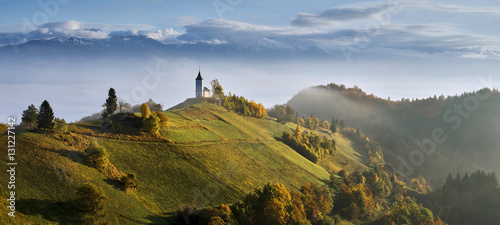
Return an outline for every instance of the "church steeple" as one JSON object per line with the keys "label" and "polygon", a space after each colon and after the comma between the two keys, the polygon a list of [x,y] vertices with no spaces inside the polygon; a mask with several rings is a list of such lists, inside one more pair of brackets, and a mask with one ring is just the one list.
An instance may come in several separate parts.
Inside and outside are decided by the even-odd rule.
{"label": "church steeple", "polygon": [[200,69],[197,77],[196,80],[204,80],[201,75],[201,71]]}
{"label": "church steeple", "polygon": [[197,75],[195,84],[196,82],[195,88],[196,86],[195,93],[196,98],[202,98],[203,96],[203,90],[204,84],[203,86],[204,81],[202,80],[204,80],[201,75],[201,70],[199,70],[198,77]]}

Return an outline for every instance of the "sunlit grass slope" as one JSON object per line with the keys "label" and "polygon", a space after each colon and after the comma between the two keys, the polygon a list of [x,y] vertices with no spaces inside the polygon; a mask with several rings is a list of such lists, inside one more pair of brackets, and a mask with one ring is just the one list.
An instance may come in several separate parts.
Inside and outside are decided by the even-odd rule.
{"label": "sunlit grass slope", "polygon": [[[213,206],[222,203],[230,204],[238,201],[245,195],[268,182],[277,182],[285,184],[288,188],[297,189],[306,182],[320,184],[329,177],[329,173],[322,167],[310,162],[276,139],[283,131],[292,132],[291,126],[280,124],[269,118],[260,119],[241,116],[213,104],[201,103],[163,112],[168,118],[168,127],[160,132],[163,137],[159,139],[115,137],[102,132],[97,122],[72,124],[71,133],[62,138],[49,134],[26,131],[17,134],[16,141],[17,157],[17,217],[13,220],[6,216],[5,202],[2,206],[1,224],[70,224],[74,222],[74,214],[70,210],[69,204],[76,198],[76,190],[83,182],[91,182],[103,189],[108,198],[108,219],[115,224],[144,224],[153,223],[164,224],[168,215],[173,215],[180,205],[187,203],[194,204],[199,207]],[[83,152],[93,138],[108,151],[111,163],[122,173],[134,173],[139,181],[139,186],[135,192],[125,193],[118,182],[110,178],[84,162]],[[7,185],[0,185],[2,198],[7,198]],[[0,173],[1,180],[7,181],[8,173]],[[2,145],[0,149],[6,153],[6,146]],[[5,144],[6,137],[1,137]]]}

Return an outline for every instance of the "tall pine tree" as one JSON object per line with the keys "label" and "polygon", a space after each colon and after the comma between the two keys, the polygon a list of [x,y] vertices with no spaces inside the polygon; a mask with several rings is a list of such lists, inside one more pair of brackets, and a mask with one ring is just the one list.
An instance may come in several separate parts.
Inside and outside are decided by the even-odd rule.
{"label": "tall pine tree", "polygon": [[33,123],[36,123],[38,120],[38,113],[36,108],[32,103],[28,108],[28,109],[23,111],[22,117],[22,121],[29,124],[30,130],[31,128]]}
{"label": "tall pine tree", "polygon": [[104,118],[108,118],[110,116],[116,111],[117,107],[117,98],[115,90],[112,88],[110,88],[108,92],[108,98],[106,99],[106,103],[103,105],[105,108],[103,115]]}
{"label": "tall pine tree", "polygon": [[48,101],[46,100],[44,100],[39,109],[38,116],[38,128],[43,128],[44,132],[48,129],[50,130],[54,128],[54,114],[52,109]]}
{"label": "tall pine tree", "polygon": [[336,133],[337,131],[337,124],[335,120],[336,119],[332,119],[330,127],[330,131],[331,129],[332,133]]}

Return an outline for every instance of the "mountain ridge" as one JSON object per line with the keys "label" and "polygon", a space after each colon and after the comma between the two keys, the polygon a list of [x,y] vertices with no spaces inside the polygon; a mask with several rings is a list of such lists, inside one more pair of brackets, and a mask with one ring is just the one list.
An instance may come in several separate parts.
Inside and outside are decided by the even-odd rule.
{"label": "mountain ridge", "polygon": [[[396,168],[402,168],[401,172],[411,177],[421,175],[429,179],[434,185],[441,184],[448,172],[457,171],[469,172],[481,169],[500,171],[495,162],[500,144],[493,135],[500,131],[499,123],[500,119],[500,95],[497,90],[485,88],[477,91],[454,96],[435,96],[424,99],[391,101],[367,94],[357,87],[350,88],[332,83],[328,85],[321,85],[302,90],[287,102],[303,117],[312,113],[323,120],[342,119],[347,125],[361,130],[382,146],[386,162],[391,164]],[[474,103],[477,99],[479,104],[466,106],[470,109],[463,112],[455,111],[456,107]],[[445,139],[442,143],[433,141],[433,135],[436,131]],[[477,95],[489,96],[483,100],[478,100]],[[427,143],[424,149],[421,143]],[[434,147],[427,150],[429,144]]]}
{"label": "mountain ridge", "polygon": [[311,47],[307,48],[282,49],[271,47],[262,46],[254,47],[245,47],[235,43],[164,43],[150,38],[143,35],[135,35],[125,36],[116,35],[102,39],[95,39],[72,37],[58,37],[49,39],[31,40],[24,43],[13,45],[7,45],[0,47],[0,54],[10,55],[23,54],[27,55],[37,53],[64,54],[68,52],[79,54],[89,54],[93,52],[110,54],[133,53],[138,55],[177,56],[224,55],[238,56],[243,58],[254,57],[261,55],[287,57],[285,58],[305,56],[316,57],[328,57],[327,53],[318,48]]}

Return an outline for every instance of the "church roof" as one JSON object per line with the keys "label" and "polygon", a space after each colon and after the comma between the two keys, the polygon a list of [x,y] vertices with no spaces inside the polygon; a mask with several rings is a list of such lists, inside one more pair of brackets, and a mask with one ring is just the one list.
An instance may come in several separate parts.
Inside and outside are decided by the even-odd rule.
{"label": "church roof", "polygon": [[203,80],[202,75],[201,77],[201,72],[200,70],[196,79],[197,80]]}
{"label": "church roof", "polygon": [[204,87],[204,91],[210,91],[210,89],[206,87]]}

